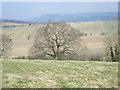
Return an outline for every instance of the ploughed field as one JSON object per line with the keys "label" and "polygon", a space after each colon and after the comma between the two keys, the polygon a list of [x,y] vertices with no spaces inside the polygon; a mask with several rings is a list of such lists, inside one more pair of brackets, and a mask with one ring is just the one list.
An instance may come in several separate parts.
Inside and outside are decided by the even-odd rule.
{"label": "ploughed field", "polygon": [[66,61],[46,60],[29,60],[11,59],[7,59],[2,61],[3,63],[3,70],[2,75],[3,85],[2,83],[3,88],[118,88],[118,62],[106,62],[88,61]]}
{"label": "ploughed field", "polygon": [[[83,36],[82,39],[85,43],[88,48],[88,51],[86,52],[93,54],[93,55],[96,54],[103,54],[104,52],[104,44],[103,42],[104,36],[101,36],[102,31],[103,32],[107,34],[107,35],[116,34],[117,34],[118,28],[118,22],[116,21],[96,21],[94,22],[84,22],[70,23],[72,27],[76,29],[81,31],[82,32],[87,34],[87,36]],[[9,35],[13,42],[13,44],[12,48],[13,48],[11,53],[13,57],[20,56],[24,56],[28,55],[29,50],[32,45],[33,45],[34,37],[36,35],[36,31],[42,26],[45,26],[44,25],[39,25],[41,24],[37,25],[27,25],[12,27],[6,27],[2,28],[2,33],[7,33],[5,34]],[[92,35],[89,34],[92,33]],[[28,39],[29,36],[29,41]]]}

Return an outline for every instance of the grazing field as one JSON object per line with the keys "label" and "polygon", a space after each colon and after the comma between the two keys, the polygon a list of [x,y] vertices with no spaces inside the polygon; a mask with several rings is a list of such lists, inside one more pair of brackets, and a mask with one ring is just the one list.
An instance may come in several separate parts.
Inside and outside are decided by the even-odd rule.
{"label": "grazing field", "polygon": [[11,23],[7,22],[4,22],[0,23],[1,24],[3,25],[1,26],[12,26],[16,25],[19,26],[23,25],[27,25],[28,24],[24,24],[20,23],[22,24],[18,23],[14,23],[10,22]]}
{"label": "grazing field", "polygon": [[40,27],[40,25],[35,25],[31,26],[25,25],[27,26],[22,26],[10,27],[6,27],[2,28],[2,33],[4,33],[8,35],[13,39],[28,39],[26,38],[30,35],[32,39],[34,36],[34,35],[36,32]]}
{"label": "grazing field", "polygon": [[[99,36],[102,32],[106,32],[106,34],[112,34],[117,32],[118,30],[118,22],[116,21],[98,21],[94,22],[84,22],[72,23],[68,23],[74,28],[81,31],[82,32],[87,33],[89,37],[90,32],[91,34],[92,32],[92,36],[97,36],[95,35]],[[10,38],[19,38],[17,39],[21,38],[25,38],[25,39],[30,35],[32,39],[34,35],[35,32],[36,34],[36,30],[37,30],[42,26],[44,25],[26,25],[24,26],[12,27],[8,27],[2,28],[3,32],[4,33],[8,34],[8,35],[12,37]]]}
{"label": "grazing field", "polygon": [[[116,21],[97,21],[93,22],[84,22],[70,23],[72,26],[74,28],[81,31],[82,32],[87,33],[87,36],[82,37],[82,39],[85,43],[88,48],[88,51],[86,51],[90,54],[103,54],[104,52],[103,47],[104,49],[104,45],[103,42],[104,36],[101,36],[102,31],[103,32],[109,35],[117,34],[118,28],[117,29],[118,22]],[[44,25],[26,25],[24,26],[8,27],[6,27],[2,28],[2,32],[7,34],[8,35],[9,35],[12,40],[13,43],[12,48],[13,48],[11,53],[12,57],[21,56],[27,56],[30,48],[33,44],[34,36],[36,35],[36,31],[42,26]],[[92,33],[92,34],[90,37],[90,33]],[[28,39],[29,36],[29,41]]]}
{"label": "grazing field", "polygon": [[12,59],[14,60],[8,59],[7,60],[3,60],[3,88],[44,88],[118,88],[118,63],[116,62],[108,62],[82,61],[63,61],[49,60],[44,61],[36,60],[18,60]]}
{"label": "grazing field", "polygon": [[93,36],[98,36],[103,32],[104,32],[108,35],[115,34],[118,32],[118,21],[95,21],[93,22],[85,22],[71,23],[72,27],[73,27],[78,30],[79,30],[88,34],[88,36],[89,36],[91,32]]}

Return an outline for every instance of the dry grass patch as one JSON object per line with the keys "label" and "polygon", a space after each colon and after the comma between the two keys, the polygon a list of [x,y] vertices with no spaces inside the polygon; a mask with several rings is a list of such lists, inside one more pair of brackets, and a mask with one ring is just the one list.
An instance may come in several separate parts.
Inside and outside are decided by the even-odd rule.
{"label": "dry grass patch", "polygon": [[81,61],[61,61],[49,60],[51,61],[45,60],[19,60],[9,60],[9,59],[3,61],[3,87],[6,88],[14,87],[15,88],[23,88],[21,87],[30,88],[36,88],[34,87],[43,88],[79,88],[77,87],[82,88],[113,88],[111,87],[117,88],[118,86],[118,63],[116,62],[107,62]]}

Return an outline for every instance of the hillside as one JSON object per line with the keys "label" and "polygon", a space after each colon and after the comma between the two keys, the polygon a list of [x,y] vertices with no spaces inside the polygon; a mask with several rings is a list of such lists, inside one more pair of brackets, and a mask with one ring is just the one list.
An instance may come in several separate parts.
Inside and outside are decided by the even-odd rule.
{"label": "hillside", "polygon": [[116,62],[103,62],[85,61],[87,62],[81,61],[59,61],[49,60],[44,61],[34,60],[3,60],[3,67],[4,65],[3,72],[3,88],[69,88],[67,87],[72,88],[118,88],[118,63]]}
{"label": "hillside", "polygon": [[12,23],[25,24],[29,23],[31,22],[17,20],[5,19],[0,19],[0,22],[5,23]]}
{"label": "hillside", "polygon": [[23,23],[19,23],[7,22],[3,22],[1,23],[2,27],[12,26],[10,27],[14,26],[13,27],[17,26],[21,26],[28,25]]}
{"label": "hillside", "polygon": [[[95,36],[98,35],[96,36],[100,36],[101,33],[104,32],[107,34],[112,34],[110,33],[114,34],[112,33],[117,33],[118,27],[118,22],[116,21],[97,21],[93,22],[82,22],[70,23],[72,26],[74,28],[81,31],[82,32],[87,33],[89,37],[90,32],[91,33],[94,33],[91,35]],[[30,25],[26,25],[22,27],[8,27],[2,28],[3,32],[4,33],[8,34],[8,35],[12,37],[10,38],[26,38],[30,35],[32,39],[34,35],[34,33],[43,25],[36,25],[28,26]]]}
{"label": "hillside", "polygon": [[[99,55],[104,53],[103,47],[104,48],[103,42],[104,36],[101,36],[102,31],[103,32],[110,35],[117,34],[118,28],[117,29],[118,22],[116,21],[97,21],[95,22],[84,22],[68,23],[74,28],[81,31],[82,32],[86,33],[87,35],[88,36],[84,36],[82,39],[85,43],[88,48],[88,51],[87,52],[91,54],[97,54]],[[28,25],[13,27],[3,27],[2,30],[3,28],[2,32],[8,35],[9,35],[12,40],[13,44],[12,45],[12,53],[11,53],[13,57],[18,56],[24,56],[28,55],[29,50],[32,45],[33,45],[34,37],[36,35],[36,31],[42,26],[44,25],[34,24],[36,25]],[[29,35],[30,39],[28,41],[28,37]],[[90,33],[92,33],[92,36],[90,36]],[[96,46],[97,44],[97,48]]]}

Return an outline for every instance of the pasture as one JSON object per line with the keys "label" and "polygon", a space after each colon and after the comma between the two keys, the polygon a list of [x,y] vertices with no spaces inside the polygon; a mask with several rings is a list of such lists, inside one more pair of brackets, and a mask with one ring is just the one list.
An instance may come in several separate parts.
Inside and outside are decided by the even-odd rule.
{"label": "pasture", "polygon": [[[83,32],[87,34],[87,36],[82,37],[83,42],[85,43],[88,48],[88,51],[86,52],[93,54],[93,55],[96,54],[103,54],[104,52],[103,47],[104,49],[104,45],[103,42],[104,36],[101,36],[102,31],[103,32],[109,35],[117,34],[118,29],[117,24],[118,26],[118,22],[116,21],[97,21],[93,22],[82,22],[74,23],[70,23],[72,27]],[[13,48],[11,53],[12,57],[21,56],[27,56],[30,48],[33,44],[35,33],[36,35],[36,31],[43,25],[24,25],[26,26],[10,27],[6,27],[2,28],[2,33],[4,33],[8,35],[9,35],[13,42],[12,48],[13,46]],[[89,34],[92,33],[92,35]],[[29,36],[29,41],[28,39]]]}
{"label": "pasture", "polygon": [[[82,32],[87,33],[88,36],[91,36],[88,34],[92,33],[92,36],[100,36],[101,33],[104,32],[107,34],[113,34],[118,32],[118,22],[116,21],[95,21],[93,22],[79,22],[69,23],[67,24],[71,24],[72,27],[76,29],[81,31]],[[13,39],[16,38],[14,39],[19,38],[17,39],[22,38],[26,39],[30,34],[31,38],[35,37],[34,36],[34,33],[36,33],[36,29],[37,30],[42,26],[44,25],[32,25],[28,26],[30,25],[26,25],[24,26],[12,27],[8,27],[2,28],[3,32],[1,33],[5,33],[12,37]]]}
{"label": "pasture", "polygon": [[[54,88],[118,88],[118,62],[108,62],[88,61],[77,61],[67,60],[63,61],[53,60],[38,60],[8,59],[3,59],[5,60],[1,60],[3,64],[4,65],[0,64],[0,67],[4,67],[2,70],[2,78],[3,82],[2,84],[3,88]],[[103,40],[105,36],[101,36],[101,33],[104,32],[109,35],[117,34],[117,29],[118,31],[117,25],[117,21],[98,21],[94,22],[89,22],[69,23],[73,26],[72,27],[80,31],[88,34],[87,35],[82,37],[82,41],[86,44],[87,48],[86,54],[87,52],[89,56],[90,55],[99,54],[103,54],[104,52],[104,45]],[[12,51],[11,53],[12,57],[23,56],[27,56],[30,48],[33,45],[34,39],[36,32],[42,25],[23,25],[25,26],[10,27],[6,27],[2,28],[2,33],[9,35],[12,40]],[[92,35],[89,34],[92,33]]]}
{"label": "pasture", "polygon": [[116,62],[105,62],[85,61],[87,62],[81,61],[66,61],[46,60],[47,61],[39,60],[24,60],[18,59],[20,60],[10,59],[5,59],[7,60],[3,60],[3,84],[3,88],[118,88],[118,63]]}

